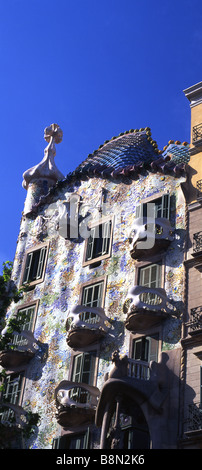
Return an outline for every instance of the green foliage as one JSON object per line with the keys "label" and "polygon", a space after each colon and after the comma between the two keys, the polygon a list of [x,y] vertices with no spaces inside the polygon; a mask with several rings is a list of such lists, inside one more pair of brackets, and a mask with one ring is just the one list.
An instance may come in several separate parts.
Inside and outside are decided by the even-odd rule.
{"label": "green foliage", "polygon": [[5,389],[5,382],[6,374],[5,369],[2,369],[0,373],[0,393],[4,393]]}
{"label": "green foliage", "polygon": [[7,261],[3,263],[3,273],[0,277],[0,328],[2,329],[5,325],[5,318],[6,312],[8,308],[13,301],[18,302],[22,297],[23,290],[21,289],[17,289],[16,285],[14,283],[11,279],[11,275],[12,271],[13,263],[9,261]]}
{"label": "green foliage", "polygon": [[25,438],[29,438],[35,431],[35,427],[37,426],[40,419],[40,415],[37,413],[33,413],[32,411],[28,411],[26,417],[26,423],[23,429],[22,430],[23,435]]}
{"label": "green foliage", "polygon": [[20,317],[19,317],[14,316],[10,318],[9,319],[6,325],[7,328],[5,333],[3,334],[5,335],[0,335],[0,350],[10,349],[14,349],[15,347],[14,345],[10,344],[13,340],[14,336],[14,332],[20,333],[24,324],[24,322],[26,318],[26,314],[20,314]]}

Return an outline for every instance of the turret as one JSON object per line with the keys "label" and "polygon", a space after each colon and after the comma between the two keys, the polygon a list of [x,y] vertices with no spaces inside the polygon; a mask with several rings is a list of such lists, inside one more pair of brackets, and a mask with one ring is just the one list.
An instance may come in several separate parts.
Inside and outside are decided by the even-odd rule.
{"label": "turret", "polygon": [[24,215],[27,215],[34,207],[39,201],[41,197],[46,195],[51,187],[55,185],[58,180],[64,179],[64,175],[59,171],[55,164],[54,157],[55,159],[56,151],[55,144],[62,142],[63,132],[57,124],[52,124],[48,127],[44,129],[44,137],[48,144],[44,151],[44,157],[40,163],[29,169],[24,172],[23,177],[23,181],[22,185],[27,191],[27,195],[24,208]]}

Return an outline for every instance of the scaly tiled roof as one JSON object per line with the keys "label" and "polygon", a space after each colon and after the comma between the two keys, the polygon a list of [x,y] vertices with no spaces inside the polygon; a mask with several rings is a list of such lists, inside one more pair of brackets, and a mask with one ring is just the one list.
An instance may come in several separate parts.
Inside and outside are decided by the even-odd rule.
{"label": "scaly tiled roof", "polygon": [[144,129],[136,130],[131,130],[121,134],[117,137],[113,137],[110,141],[105,141],[104,145],[101,145],[98,150],[95,151],[86,158],[76,169],[73,173],[76,175],[83,174],[104,174],[109,174],[113,172],[119,171],[131,165],[137,165],[145,163],[149,163],[158,158],[158,151],[156,142],[152,140],[149,127]]}

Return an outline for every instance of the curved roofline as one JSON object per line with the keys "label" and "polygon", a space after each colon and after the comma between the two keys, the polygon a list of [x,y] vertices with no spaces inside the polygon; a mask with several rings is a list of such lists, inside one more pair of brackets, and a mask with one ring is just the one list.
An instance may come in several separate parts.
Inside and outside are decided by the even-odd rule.
{"label": "curved roofline", "polygon": [[[188,142],[183,142],[170,140],[163,150],[158,150],[157,143],[152,139],[150,127],[121,132],[118,136],[105,141],[102,145],[85,159],[74,171],[69,173],[64,179],[57,181],[55,185],[51,187],[46,195],[42,195],[38,203],[34,205],[28,216],[34,215],[43,204],[49,203],[55,192],[66,184],[70,184],[74,182],[95,178],[109,179],[118,183],[136,179],[142,174],[148,172],[173,175],[172,176],[176,178],[185,175],[189,157]],[[123,139],[122,146],[119,139]],[[116,148],[116,142],[120,144]],[[130,134],[131,138],[127,139]]]}

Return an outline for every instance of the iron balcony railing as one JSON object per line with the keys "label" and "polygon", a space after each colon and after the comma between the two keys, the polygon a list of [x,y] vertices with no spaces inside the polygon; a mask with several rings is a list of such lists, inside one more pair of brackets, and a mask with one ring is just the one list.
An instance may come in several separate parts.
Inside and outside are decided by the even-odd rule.
{"label": "iron balcony railing", "polygon": [[202,139],[202,123],[199,124],[193,127],[192,132],[193,130],[192,137],[192,141],[195,142],[201,139]]}
{"label": "iron balcony railing", "polygon": [[198,180],[196,184],[197,190],[197,198],[202,198],[202,179],[200,180]]}
{"label": "iron balcony railing", "polygon": [[202,431],[202,403],[200,402],[198,403],[190,404],[188,407],[188,416],[186,422],[186,432],[201,431]]}
{"label": "iron balcony railing", "polygon": [[189,326],[189,333],[194,332],[199,330],[202,329],[202,306],[197,306],[199,307],[192,308],[190,312],[190,318],[191,316],[190,322],[188,322],[187,326]]}
{"label": "iron balcony railing", "polygon": [[202,251],[202,231],[198,232],[193,235],[193,252],[196,254]]}

